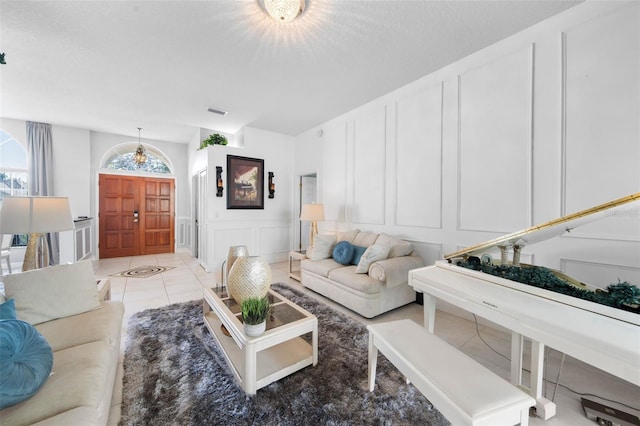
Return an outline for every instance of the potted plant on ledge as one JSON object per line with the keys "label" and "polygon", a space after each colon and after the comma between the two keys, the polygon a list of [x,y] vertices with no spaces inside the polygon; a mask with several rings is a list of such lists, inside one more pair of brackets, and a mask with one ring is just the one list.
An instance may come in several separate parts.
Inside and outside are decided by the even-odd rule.
{"label": "potted plant on ledge", "polygon": [[266,328],[266,320],[270,311],[270,304],[267,297],[259,298],[255,297],[251,297],[244,300],[241,305],[241,310],[244,327],[244,331],[247,336],[254,337],[262,335]]}
{"label": "potted plant on ledge", "polygon": [[227,145],[228,143],[227,139],[225,136],[218,133],[214,133],[216,134],[212,134],[207,138],[202,141],[198,150],[201,150],[205,148],[210,145]]}

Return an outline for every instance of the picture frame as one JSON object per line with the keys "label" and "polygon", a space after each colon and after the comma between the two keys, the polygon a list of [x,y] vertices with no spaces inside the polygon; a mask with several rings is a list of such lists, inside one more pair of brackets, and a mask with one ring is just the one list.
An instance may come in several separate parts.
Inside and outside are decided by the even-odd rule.
{"label": "picture frame", "polygon": [[255,158],[244,157],[232,155],[227,155],[227,209],[264,209],[264,160]]}

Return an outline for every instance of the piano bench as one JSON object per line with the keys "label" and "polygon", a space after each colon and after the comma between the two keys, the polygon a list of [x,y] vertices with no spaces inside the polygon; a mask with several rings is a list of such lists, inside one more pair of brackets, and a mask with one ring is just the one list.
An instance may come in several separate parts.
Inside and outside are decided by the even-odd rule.
{"label": "piano bench", "polygon": [[368,325],[369,335],[369,389],[372,393],[374,389],[378,349],[382,352],[391,363],[454,425],[514,425],[519,423],[524,426],[528,425],[529,415],[529,408],[535,405],[535,399],[485,367],[409,319]]}

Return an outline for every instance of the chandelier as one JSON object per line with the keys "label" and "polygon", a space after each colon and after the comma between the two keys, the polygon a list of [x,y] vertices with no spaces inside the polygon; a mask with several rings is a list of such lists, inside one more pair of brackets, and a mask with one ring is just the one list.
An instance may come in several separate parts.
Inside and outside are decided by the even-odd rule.
{"label": "chandelier", "polygon": [[140,134],[141,128],[138,128],[139,134],[139,144],[134,154],[134,160],[137,166],[139,167],[143,165],[147,160],[146,152],[144,147],[143,146],[140,141]]}
{"label": "chandelier", "polygon": [[278,22],[286,23],[291,21],[303,12],[305,8],[305,0],[264,0],[264,8],[271,17]]}

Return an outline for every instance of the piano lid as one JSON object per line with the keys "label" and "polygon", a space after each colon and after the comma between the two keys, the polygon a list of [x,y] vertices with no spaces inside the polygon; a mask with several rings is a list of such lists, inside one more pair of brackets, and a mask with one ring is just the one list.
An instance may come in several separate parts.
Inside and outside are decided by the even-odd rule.
{"label": "piano lid", "polygon": [[462,249],[444,256],[447,260],[456,258],[481,255],[490,249],[497,248],[510,249],[515,247],[520,248],[530,244],[546,240],[569,232],[576,227],[611,216],[620,216],[632,214],[640,214],[640,192],[556,219],[485,242]]}

